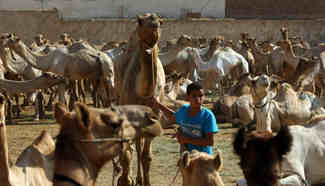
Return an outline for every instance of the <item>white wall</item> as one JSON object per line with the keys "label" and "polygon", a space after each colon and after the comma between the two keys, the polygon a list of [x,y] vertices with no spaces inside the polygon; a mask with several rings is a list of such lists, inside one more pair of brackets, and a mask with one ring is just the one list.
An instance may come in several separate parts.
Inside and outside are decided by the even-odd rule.
{"label": "white wall", "polygon": [[57,8],[65,19],[78,19],[101,18],[111,18],[130,17],[134,17],[138,14],[149,12],[155,12],[165,17],[179,18],[183,16],[185,12],[201,12],[202,17],[208,17],[223,18],[225,15],[225,0],[0,0],[0,9],[4,10],[32,10],[44,8],[46,9]]}

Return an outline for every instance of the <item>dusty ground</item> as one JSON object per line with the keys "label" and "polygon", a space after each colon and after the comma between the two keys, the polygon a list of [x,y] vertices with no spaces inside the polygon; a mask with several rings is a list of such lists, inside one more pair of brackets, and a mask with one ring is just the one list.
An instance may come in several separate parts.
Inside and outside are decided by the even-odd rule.
{"label": "dusty ground", "polygon": [[[23,149],[29,145],[35,137],[39,135],[42,130],[47,130],[53,137],[58,133],[59,127],[53,118],[52,112],[47,112],[49,119],[36,122],[32,120],[32,111],[28,106],[20,118],[14,119],[14,124],[8,124],[7,126],[9,146],[9,151],[10,159],[14,162]],[[153,143],[153,159],[151,171],[152,186],[169,186],[171,183],[176,173],[176,163],[179,157],[178,146],[176,140],[167,135],[164,135],[155,139]],[[242,177],[242,173],[238,165],[238,158],[233,154],[231,144],[234,132],[237,130],[231,127],[231,124],[219,124],[220,132],[215,137],[215,144],[214,149],[218,149],[222,151],[224,166],[221,172],[221,176],[226,186],[231,186],[235,185],[235,180],[236,180]],[[108,163],[102,170],[99,176],[96,186],[106,186],[111,185],[112,174],[111,169],[112,171],[111,163]],[[180,175],[176,178],[176,183],[171,185],[181,185],[181,180]],[[133,163],[133,176],[136,172],[136,165],[134,160]],[[167,131],[165,132],[169,133],[172,131]]]}

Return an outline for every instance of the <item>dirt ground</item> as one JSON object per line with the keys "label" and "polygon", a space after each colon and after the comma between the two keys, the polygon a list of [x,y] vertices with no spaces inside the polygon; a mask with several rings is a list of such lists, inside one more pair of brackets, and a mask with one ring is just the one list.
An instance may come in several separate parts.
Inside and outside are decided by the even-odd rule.
{"label": "dirt ground", "polygon": [[[33,109],[30,107],[26,107],[20,118],[15,118],[12,124],[8,123],[7,126],[9,149],[9,154],[11,162],[15,162],[18,156],[24,148],[31,144],[34,139],[44,130],[48,131],[53,137],[57,135],[60,127],[56,123],[52,112],[47,112],[48,120],[33,121]],[[164,135],[153,140],[153,159],[151,173],[152,186],[170,186],[176,173],[177,168],[176,163],[179,157],[178,148],[178,144],[175,139],[171,138],[169,134],[173,132],[170,130]],[[222,156],[224,164],[223,168],[221,172],[221,176],[226,186],[231,186],[235,185],[235,181],[240,178],[242,178],[242,173],[238,165],[238,158],[233,152],[231,145],[234,133],[237,129],[233,128],[230,123],[219,124],[219,132],[215,136],[214,152],[217,148],[222,152]],[[111,163],[107,163],[101,171],[97,181],[96,186],[110,186],[112,178],[112,168]],[[133,176],[135,178],[136,173],[135,152],[134,155],[132,168]],[[173,185],[181,185],[182,182],[180,174]]]}

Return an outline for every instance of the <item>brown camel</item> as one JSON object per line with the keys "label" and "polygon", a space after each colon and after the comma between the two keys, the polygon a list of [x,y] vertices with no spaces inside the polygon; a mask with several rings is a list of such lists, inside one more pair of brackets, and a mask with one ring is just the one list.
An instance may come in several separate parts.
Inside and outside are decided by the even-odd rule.
{"label": "brown camel", "polygon": [[[130,104],[146,105],[152,97],[156,97],[159,101],[163,101],[165,81],[165,75],[163,67],[158,57],[158,43],[160,36],[160,27],[162,23],[162,19],[155,14],[149,14],[137,16],[138,25],[136,29],[131,35],[126,53],[120,63],[121,67],[125,68],[124,72],[119,71],[119,74],[124,75],[122,78],[123,82],[120,91],[119,104],[123,105]],[[150,185],[150,181],[149,170],[152,157],[151,150],[151,145],[152,139],[144,136],[138,138],[137,141],[138,146],[137,151],[141,156],[137,158],[145,157],[145,161],[141,161],[144,173],[144,179],[142,180],[140,165],[138,163],[138,171],[137,180],[138,184],[148,186]],[[125,166],[123,166],[123,172],[120,183],[124,183],[121,185],[131,185],[130,179],[128,177],[130,173],[130,162]],[[142,149],[143,144],[143,137],[144,139],[145,148]],[[129,159],[125,157],[121,159]]]}
{"label": "brown camel", "polygon": [[218,122],[230,122],[234,124],[239,124],[246,125],[254,121],[254,109],[252,103],[252,98],[249,85],[248,87],[249,75],[245,75],[244,77],[240,78],[236,85],[231,88],[226,94],[219,98],[219,100],[215,103],[213,107],[213,111],[215,115]]}
{"label": "brown camel", "polygon": [[[285,79],[290,83],[294,85],[295,89],[298,91],[308,90],[314,93],[315,93],[315,90],[314,81],[305,81],[308,79],[313,80],[314,75],[316,74],[319,69],[320,65],[320,60],[318,59],[310,59],[296,56],[293,50],[293,48],[290,40],[282,40],[277,42],[277,43],[284,51],[283,73],[282,76]],[[306,88],[306,84],[310,86]]]}
{"label": "brown camel", "polygon": [[[253,136],[249,133],[245,132],[245,128],[239,129],[237,133],[233,142],[233,148],[235,153],[239,156],[240,160],[239,164],[247,181],[247,186],[280,186],[279,180],[281,177],[281,162],[284,158],[284,157],[291,149],[293,141],[293,138],[287,126],[284,126],[278,133],[277,135],[267,140],[268,139]],[[297,174],[291,172],[288,174]]]}
{"label": "brown camel", "polygon": [[282,72],[282,52],[281,48],[277,48],[273,50],[271,51],[273,52],[263,52],[262,49],[258,48],[255,38],[248,38],[247,40],[247,44],[249,48],[250,48],[255,60],[255,64],[254,68],[255,70],[255,74],[259,75],[262,74],[275,74],[280,76]]}
{"label": "brown camel", "polygon": [[218,151],[216,155],[212,156],[206,153],[199,152],[195,150],[191,151],[192,152],[185,151],[182,156],[178,162],[178,165],[181,171],[183,179],[183,186],[225,186],[219,174],[222,168],[222,161],[221,152]]}
{"label": "brown camel", "polygon": [[[114,69],[113,64],[110,58],[105,54],[100,51],[93,48],[85,42],[78,42],[73,45],[69,47],[58,48],[52,52],[47,55],[43,56],[38,55],[34,53],[16,36],[9,39],[7,44],[9,48],[15,52],[19,55],[28,63],[34,67],[43,71],[44,72],[51,72],[66,77],[71,80],[79,80],[87,78],[94,80],[97,82],[95,90],[93,91],[93,95],[95,95],[98,87],[106,87],[108,86],[112,88],[114,87]],[[64,85],[59,86],[60,91],[59,100],[62,103],[66,103],[64,95],[65,89]],[[108,102],[109,98],[107,97],[108,93],[105,91],[100,91]]]}
{"label": "brown camel", "polygon": [[[139,131],[146,133],[149,129],[142,127],[142,123],[136,123],[139,129],[135,129],[130,123],[124,114],[110,109],[100,109],[92,108],[80,103],[76,103],[74,112],[68,112],[63,104],[56,104],[54,112],[56,120],[61,127],[59,134],[57,138],[55,153],[55,166],[54,185],[57,186],[76,185],[91,186],[95,185],[96,179],[100,170],[106,162],[123,153],[130,147],[128,141],[133,139],[138,136]],[[142,112],[140,108],[139,111],[145,118],[146,112]],[[149,126],[150,122],[149,121],[147,126]]]}
{"label": "brown camel", "polygon": [[248,33],[241,33],[241,37],[242,37],[240,42],[239,43],[241,44],[241,48],[238,51],[238,53],[242,55],[247,61],[249,65],[249,69],[252,74],[256,74],[255,63],[255,59],[253,54],[250,48],[249,48],[247,43]]}

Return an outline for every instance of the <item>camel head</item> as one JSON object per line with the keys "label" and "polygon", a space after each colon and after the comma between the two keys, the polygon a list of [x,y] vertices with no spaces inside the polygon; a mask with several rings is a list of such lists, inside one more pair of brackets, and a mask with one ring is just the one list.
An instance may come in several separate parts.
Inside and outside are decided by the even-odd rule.
{"label": "camel head", "polygon": [[216,152],[216,155],[212,156],[206,153],[200,152],[194,150],[190,152],[185,151],[180,159],[179,158],[178,165],[183,177],[183,186],[208,186],[206,185],[222,186],[224,185],[219,173],[222,168],[222,159],[220,151]]}
{"label": "camel head", "polygon": [[46,43],[46,39],[45,41],[43,34],[37,34],[34,38],[34,40],[37,45],[37,46],[41,46]]}
{"label": "camel head", "polygon": [[280,30],[282,37],[283,40],[289,40],[288,32],[288,28],[284,27],[283,26]]}
{"label": "camel head", "polygon": [[233,40],[225,40],[225,45],[224,43],[225,47],[235,48],[234,45]]}
{"label": "camel head", "polygon": [[222,36],[217,36],[213,38],[212,38],[209,44],[209,47],[212,48],[216,49],[217,48],[221,46],[224,42],[224,37]]}
{"label": "camel head", "polygon": [[189,47],[187,46],[193,47],[193,40],[190,36],[183,34],[182,34],[177,41],[177,45],[180,47],[184,48],[185,47]]}
{"label": "camel head", "polygon": [[233,142],[233,147],[235,154],[239,155],[240,161],[240,166],[242,170],[247,181],[248,186],[279,186],[280,172],[280,165],[284,155],[288,153],[291,149],[293,139],[291,134],[287,126],[285,124],[280,130],[277,135],[268,139],[261,137],[256,137],[246,132],[246,129],[244,128],[239,129],[237,133]]}
{"label": "camel head", "polygon": [[69,46],[73,44],[73,43],[72,39],[70,35],[66,33],[62,33],[59,37],[60,39],[59,43],[67,46],[69,45]]}
{"label": "camel head", "polygon": [[249,37],[249,33],[247,32],[242,32],[244,33],[240,33],[241,39],[243,42],[247,40]]}
{"label": "camel head", "polygon": [[15,36],[12,34],[6,33],[2,33],[0,36],[0,49],[2,50],[7,47],[8,41]]}
{"label": "camel head", "polygon": [[138,15],[137,18],[138,25],[136,30],[141,44],[144,48],[145,49],[150,49],[154,47],[158,42],[160,38],[161,30],[162,20],[157,14],[153,13],[149,13],[142,15]]}
{"label": "camel head", "polygon": [[261,42],[260,47],[262,48],[263,52],[271,52],[273,50],[273,46],[274,46],[271,42],[266,40],[266,41]]}
{"label": "camel head", "polygon": [[[114,138],[117,139],[134,139],[136,132],[135,130],[123,114],[117,113],[111,110],[99,109],[88,107],[87,105],[80,103],[76,103],[74,111],[72,112],[67,111],[64,105],[57,103],[55,106],[54,113],[56,121],[60,126],[60,131],[57,140],[56,150],[59,156],[72,146],[87,157],[89,162],[95,165],[95,168],[99,170],[104,164],[107,161],[118,155],[123,149],[125,144],[120,141],[107,141],[95,142],[95,140],[108,139]],[[74,158],[76,152],[70,152],[72,153],[71,157],[64,157],[67,159]],[[71,143],[68,149],[64,149],[67,143]]]}
{"label": "camel head", "polygon": [[247,45],[251,48],[255,46],[256,47],[257,46],[256,42],[256,38],[250,37],[245,39],[247,40],[246,41]]}
{"label": "camel head", "polygon": [[198,39],[200,48],[202,46],[206,46],[207,42],[208,44],[208,39],[204,37],[199,37]]}

